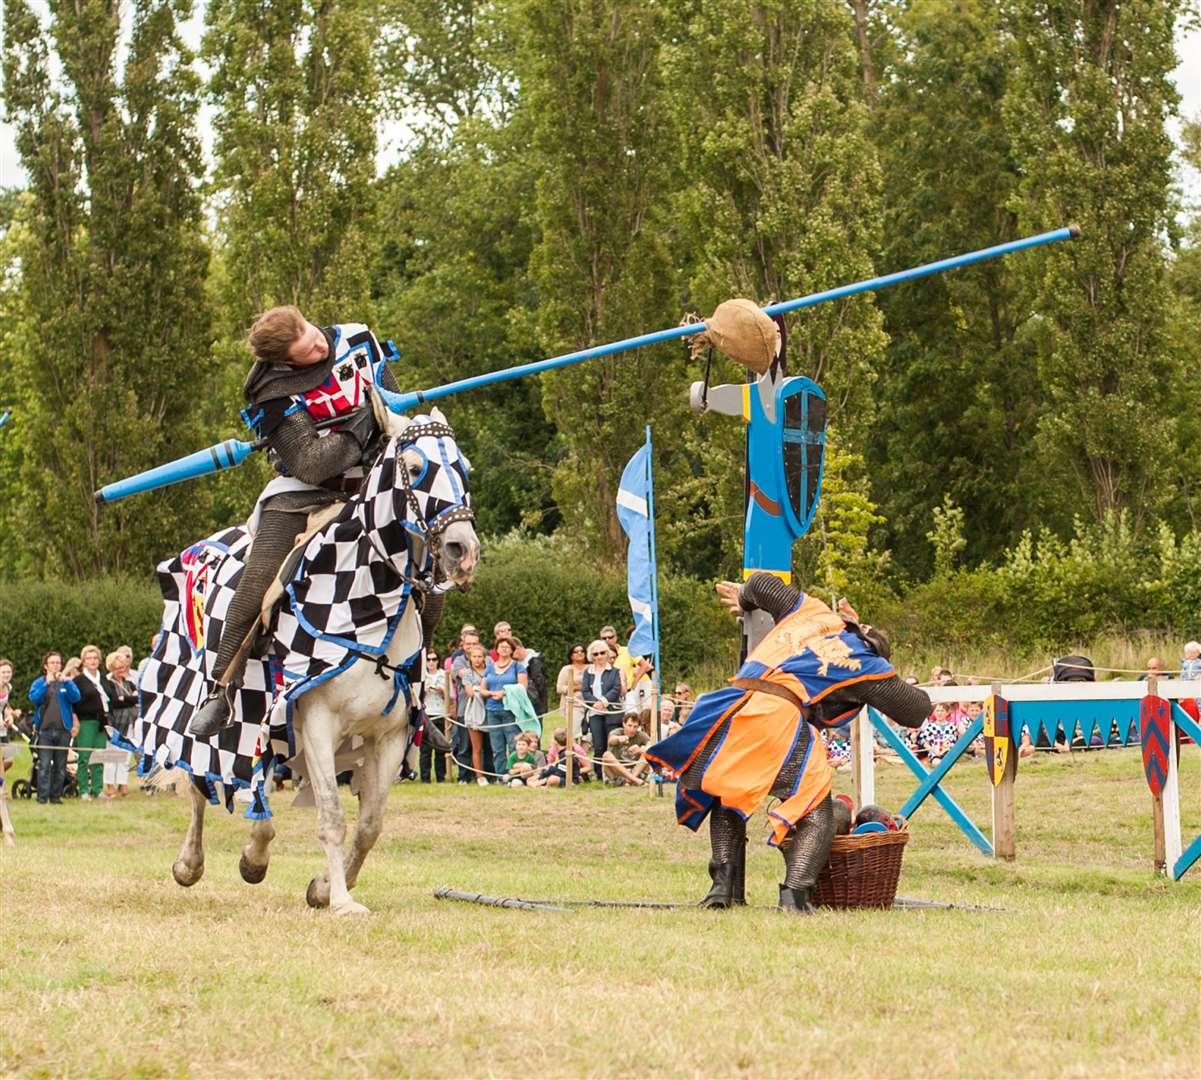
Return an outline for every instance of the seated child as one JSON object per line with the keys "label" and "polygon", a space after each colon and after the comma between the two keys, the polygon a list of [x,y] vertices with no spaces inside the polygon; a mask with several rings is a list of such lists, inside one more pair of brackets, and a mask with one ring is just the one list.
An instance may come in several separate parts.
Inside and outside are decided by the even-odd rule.
{"label": "seated child", "polygon": [[[961,721],[957,726],[958,733],[961,737],[971,725],[976,721],[983,709],[983,704],[979,701],[966,701],[961,703]],[[983,749],[983,737],[981,733],[972,743],[966,752],[975,758]]]}
{"label": "seated child", "polygon": [[538,768],[538,761],[536,753],[538,740],[532,733],[520,732],[515,737],[515,750],[508,757],[505,782],[513,786],[523,786],[525,782]]}
{"label": "seated child", "polygon": [[[547,755],[547,763],[526,779],[525,784],[529,787],[557,787],[565,785],[566,777],[564,761],[567,751],[567,734],[565,728],[558,728],[553,733],[551,746]],[[581,765],[583,764],[587,773],[587,755],[582,746],[577,744],[572,746],[572,783],[581,783]]]}
{"label": "seated child", "polygon": [[1179,676],[1181,680],[1194,680],[1201,681],[1201,642],[1191,641],[1184,646]]}
{"label": "seated child", "polygon": [[826,747],[829,765],[836,770],[844,771],[850,768],[852,756],[849,738],[849,726],[842,728],[826,729],[821,731],[821,738]]}
{"label": "seated child", "polygon": [[925,751],[931,765],[937,765],[958,739],[958,733],[955,725],[950,719],[952,708],[951,703],[939,702],[934,705],[932,714],[922,725],[917,734],[918,746]]}
{"label": "seated child", "polygon": [[609,735],[608,748],[601,759],[605,781],[620,785],[644,786],[643,776],[649,771],[650,764],[644,757],[645,748],[650,744],[650,738],[641,728],[638,714],[629,713],[624,716],[622,728],[614,731]]}

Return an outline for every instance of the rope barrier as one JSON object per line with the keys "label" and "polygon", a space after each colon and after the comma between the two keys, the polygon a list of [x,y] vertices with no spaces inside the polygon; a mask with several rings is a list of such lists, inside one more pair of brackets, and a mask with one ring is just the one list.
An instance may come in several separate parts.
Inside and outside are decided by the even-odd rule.
{"label": "rope barrier", "polygon": [[[1054,665],[1047,665],[1018,678],[1012,678],[1005,676],[954,672],[956,678],[978,679],[985,683],[997,682],[1011,684],[1034,682],[1038,677],[1054,670]],[[1095,673],[1129,674],[1145,676],[1149,674],[1145,668],[1129,669],[1107,667],[1093,664],[1091,670]],[[1166,670],[1161,673],[1157,673],[1157,677],[1169,678],[1178,676],[1179,670]],[[941,687],[949,684],[929,682],[917,683],[918,687]],[[1127,681],[1125,680],[1109,680],[1113,681]]]}

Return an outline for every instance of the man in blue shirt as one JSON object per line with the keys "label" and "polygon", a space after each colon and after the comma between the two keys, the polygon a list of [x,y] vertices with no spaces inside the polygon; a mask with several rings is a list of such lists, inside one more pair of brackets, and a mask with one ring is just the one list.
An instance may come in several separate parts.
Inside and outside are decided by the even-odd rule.
{"label": "man in blue shirt", "polygon": [[51,651],[43,659],[43,674],[30,687],[29,698],[36,707],[34,721],[38,751],[38,770],[37,803],[61,804],[66,772],[67,749],[72,738],[78,734],[79,724],[72,707],[80,701],[80,691],[73,681],[64,679],[61,674],[63,663],[61,652]]}

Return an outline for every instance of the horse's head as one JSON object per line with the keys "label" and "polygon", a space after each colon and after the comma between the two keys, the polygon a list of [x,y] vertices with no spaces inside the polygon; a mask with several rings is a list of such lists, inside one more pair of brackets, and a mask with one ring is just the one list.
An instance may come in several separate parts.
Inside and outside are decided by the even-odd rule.
{"label": "horse's head", "polygon": [[423,539],[440,575],[462,587],[471,583],[478,565],[480,546],[474,527],[474,517],[470,504],[468,464],[458,447],[453,432],[440,410],[434,407],[429,414],[410,418],[392,413],[377,395],[372,395],[373,406],[381,431],[394,443],[395,465],[392,477],[392,491],[402,497],[405,505],[398,508],[398,514],[408,529]]}

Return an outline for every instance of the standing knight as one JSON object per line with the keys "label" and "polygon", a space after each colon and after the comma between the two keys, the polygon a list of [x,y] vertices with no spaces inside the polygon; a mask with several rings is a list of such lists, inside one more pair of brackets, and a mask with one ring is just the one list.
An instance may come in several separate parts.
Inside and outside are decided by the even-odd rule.
{"label": "standing knight", "polygon": [[867,704],[904,726],[918,728],[932,710],[926,693],[902,681],[889,661],[889,643],[885,632],[861,623],[848,604],[840,616],[814,596],[804,594],[768,572],[756,572],[741,586],[722,581],[716,588],[724,603],[737,613],[765,612],[775,624],[742,665],[730,686],[701,696],[682,729],[649,749],[646,756],[678,779],[677,814],[680,823],[696,831],[707,816],[710,820],[712,886],[700,905],[720,909],[744,903],[746,820],[768,796],[781,800],[768,814],[774,828],[768,843],[781,851],[786,867],[779,890],[779,908],[792,912],[812,913],[811,893],[828,859],[834,832],[832,774],[817,728],[837,726]]}

